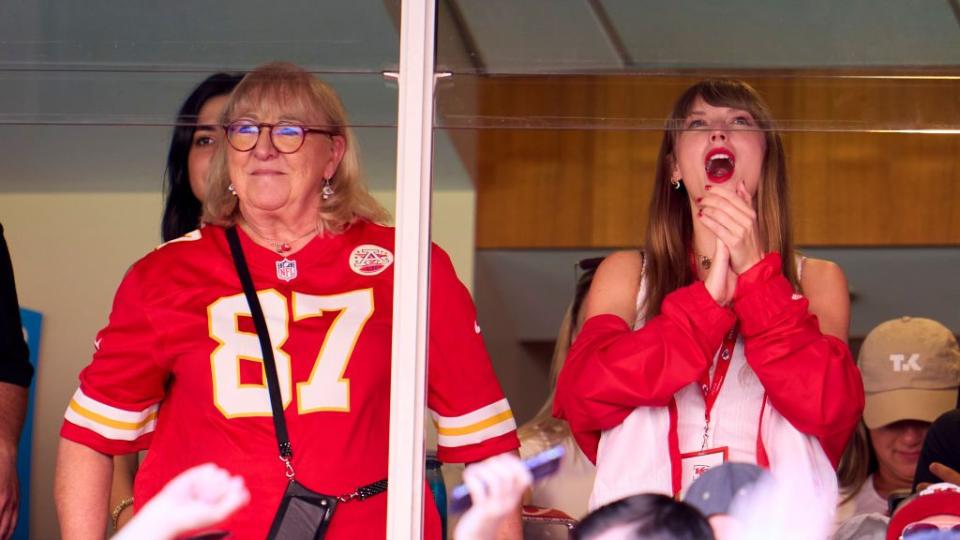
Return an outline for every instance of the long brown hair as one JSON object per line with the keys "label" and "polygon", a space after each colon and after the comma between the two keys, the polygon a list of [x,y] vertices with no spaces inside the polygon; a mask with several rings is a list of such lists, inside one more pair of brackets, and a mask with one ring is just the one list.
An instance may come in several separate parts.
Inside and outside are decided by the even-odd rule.
{"label": "long brown hair", "polygon": [[671,183],[676,139],[698,97],[711,106],[735,108],[749,112],[765,135],[766,147],[755,203],[758,215],[759,231],[764,250],[779,252],[782,258],[783,273],[794,287],[798,288],[790,226],[786,163],[780,134],[776,129],[768,108],[757,92],[746,83],[738,80],[718,79],[702,81],[690,87],[679,97],[667,122],[658,157],[654,189],[649,209],[645,248],[648,263],[645,268],[648,290],[642,310],[644,319],[648,320],[659,313],[664,299],[670,292],[694,282],[696,275],[690,261],[693,238],[693,227],[688,195],[685,188],[675,189]]}

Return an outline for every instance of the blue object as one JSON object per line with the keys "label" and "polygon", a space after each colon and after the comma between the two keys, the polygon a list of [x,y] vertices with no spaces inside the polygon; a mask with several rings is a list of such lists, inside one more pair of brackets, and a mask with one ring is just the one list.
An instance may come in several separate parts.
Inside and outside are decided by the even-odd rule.
{"label": "blue object", "polygon": [[441,463],[437,458],[435,452],[428,451],[426,455],[426,471],[425,476],[431,491],[441,519],[441,525],[442,539],[446,540],[447,536],[447,501],[445,484],[441,470]]}
{"label": "blue object", "polygon": [[31,455],[35,395],[36,387],[42,317],[41,312],[20,308],[20,315],[24,334],[29,350],[29,360],[34,368],[34,375],[29,388],[28,406],[23,429],[18,448],[17,471],[19,486],[19,500],[17,525],[12,538],[16,540],[29,540],[29,514]]}
{"label": "blue object", "polygon": [[[557,445],[524,460],[523,465],[529,470],[534,482],[557,472],[565,452],[563,445]],[[466,484],[461,484],[452,489],[449,507],[451,512],[458,513],[465,511],[472,505],[472,500]]]}

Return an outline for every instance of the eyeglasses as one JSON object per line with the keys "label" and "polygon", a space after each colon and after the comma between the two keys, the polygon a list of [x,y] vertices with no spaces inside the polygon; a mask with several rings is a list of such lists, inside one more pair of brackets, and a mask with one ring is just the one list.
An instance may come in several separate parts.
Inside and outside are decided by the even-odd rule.
{"label": "eyeglasses", "polygon": [[904,528],[900,536],[900,540],[919,537],[923,533],[934,531],[938,531],[960,533],[960,524],[956,524],[949,527],[941,527],[933,523],[923,522],[916,522],[908,525]]}
{"label": "eyeglasses", "polygon": [[288,123],[269,124],[265,123],[257,123],[247,120],[237,120],[225,126],[226,138],[231,147],[240,152],[247,152],[252,150],[256,145],[259,139],[261,130],[269,127],[270,140],[278,152],[286,154],[295,153],[303,146],[307,133],[320,133],[333,138],[336,134],[329,130]]}

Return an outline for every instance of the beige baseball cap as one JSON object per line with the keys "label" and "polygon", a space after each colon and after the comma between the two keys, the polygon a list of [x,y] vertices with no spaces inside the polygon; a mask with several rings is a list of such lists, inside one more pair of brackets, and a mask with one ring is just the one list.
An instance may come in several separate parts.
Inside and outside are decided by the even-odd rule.
{"label": "beige baseball cap", "polygon": [[866,337],[859,352],[858,365],[861,371],[866,395],[866,403],[863,415],[866,427],[874,429],[902,420],[918,420],[932,422],[943,413],[957,407],[960,384],[960,348],[952,332],[937,321],[925,318],[904,317],[879,324]]}

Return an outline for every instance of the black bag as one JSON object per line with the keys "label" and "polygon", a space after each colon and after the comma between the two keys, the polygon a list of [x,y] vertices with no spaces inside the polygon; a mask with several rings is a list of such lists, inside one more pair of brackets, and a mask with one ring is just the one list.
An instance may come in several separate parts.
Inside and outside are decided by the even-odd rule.
{"label": "black bag", "polygon": [[280,457],[286,468],[286,476],[289,482],[268,534],[268,540],[300,540],[305,539],[322,540],[328,527],[338,502],[346,502],[355,499],[362,500],[386,490],[387,480],[382,480],[360,488],[353,493],[340,497],[322,494],[312,491],[295,480],[295,472],[291,463],[293,453],[285,422],[273,352],[263,313],[243,253],[235,226],[227,229],[226,234],[234,261],[260,342]]}
{"label": "black bag", "polygon": [[291,480],[285,492],[270,529],[267,539],[276,540],[310,539],[317,540],[322,540],[332,517],[338,501],[337,497],[325,495],[313,492],[295,480]]}

